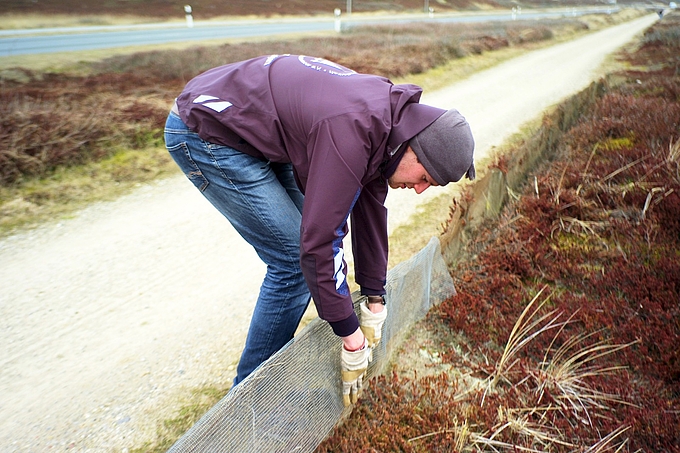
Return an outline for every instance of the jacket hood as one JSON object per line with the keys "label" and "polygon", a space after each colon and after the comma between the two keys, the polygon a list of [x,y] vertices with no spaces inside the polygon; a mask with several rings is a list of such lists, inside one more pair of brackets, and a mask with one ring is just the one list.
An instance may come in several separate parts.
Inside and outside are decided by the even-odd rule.
{"label": "jacket hood", "polygon": [[408,84],[401,84],[392,86],[391,95],[392,121],[392,128],[388,140],[388,149],[393,150],[401,144],[411,139],[445,113],[447,110],[419,103],[422,93],[422,89],[416,85]]}

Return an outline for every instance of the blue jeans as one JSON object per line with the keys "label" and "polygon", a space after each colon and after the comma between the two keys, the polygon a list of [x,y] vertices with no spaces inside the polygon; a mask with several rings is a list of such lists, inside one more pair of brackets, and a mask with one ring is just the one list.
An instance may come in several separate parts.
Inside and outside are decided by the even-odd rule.
{"label": "blue jeans", "polygon": [[300,228],[303,197],[295,182],[291,165],[274,163],[242,153],[232,148],[207,142],[191,131],[175,113],[170,113],[165,126],[165,142],[169,153],[187,177],[215,207],[227,218],[238,232],[256,251],[267,267],[266,275],[262,284],[234,381],[235,386],[278,350],[291,340],[310,301],[310,294],[302,273],[300,263]]}

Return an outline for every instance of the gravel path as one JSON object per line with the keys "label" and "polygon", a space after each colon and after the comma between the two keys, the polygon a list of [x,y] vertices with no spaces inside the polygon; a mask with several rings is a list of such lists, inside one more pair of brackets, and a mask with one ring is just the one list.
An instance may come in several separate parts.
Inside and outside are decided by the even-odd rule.
{"label": "gravel path", "polygon": [[[91,452],[123,451],[154,437],[156,423],[174,414],[182,394],[201,385],[230,383],[265,267],[252,250],[182,176],[147,185],[117,201],[92,205],[70,220],[0,240],[0,452],[86,451]],[[546,108],[589,84],[604,58],[657,20],[654,14],[583,38],[520,57],[435,93],[427,94],[422,101],[446,108],[456,107],[467,117],[475,133],[480,157]],[[415,197],[408,191],[394,191],[388,198],[392,227],[407,220],[418,203],[429,196]]]}

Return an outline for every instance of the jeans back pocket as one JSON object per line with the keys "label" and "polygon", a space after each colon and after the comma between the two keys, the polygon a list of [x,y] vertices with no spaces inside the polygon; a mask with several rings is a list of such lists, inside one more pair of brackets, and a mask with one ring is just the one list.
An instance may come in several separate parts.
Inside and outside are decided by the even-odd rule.
{"label": "jeans back pocket", "polygon": [[209,183],[191,156],[186,142],[180,142],[175,145],[167,146],[167,150],[173,159],[177,164],[188,179],[202,192],[208,187]]}

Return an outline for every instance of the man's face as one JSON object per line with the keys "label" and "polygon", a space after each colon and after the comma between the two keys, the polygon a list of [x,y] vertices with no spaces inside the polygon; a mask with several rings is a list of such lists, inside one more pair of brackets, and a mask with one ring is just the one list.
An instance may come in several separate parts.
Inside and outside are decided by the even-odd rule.
{"label": "man's face", "polygon": [[421,164],[410,146],[409,146],[397,167],[394,173],[388,180],[389,186],[394,189],[403,188],[414,189],[418,195],[431,186],[439,186]]}

